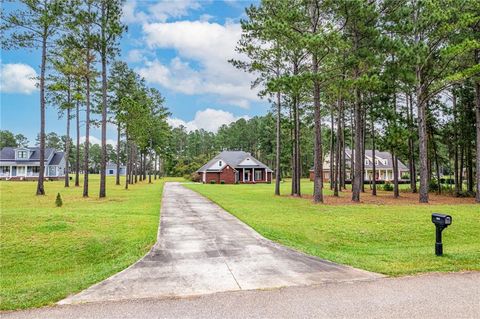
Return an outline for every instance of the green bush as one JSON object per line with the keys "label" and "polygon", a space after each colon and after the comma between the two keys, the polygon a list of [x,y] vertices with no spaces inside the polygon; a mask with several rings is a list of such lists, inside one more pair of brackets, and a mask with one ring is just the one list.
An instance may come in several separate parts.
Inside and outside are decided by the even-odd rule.
{"label": "green bush", "polygon": [[431,181],[430,179],[429,187],[429,191],[432,192],[437,192],[439,190],[439,186],[437,180],[433,179]]}
{"label": "green bush", "polygon": [[222,180],[221,179],[220,184],[225,184],[225,182],[226,181]]}
{"label": "green bush", "polygon": [[202,180],[202,179],[201,175],[195,172],[191,174],[186,176],[186,177],[183,178],[188,179],[194,182],[201,182]]}
{"label": "green bush", "polygon": [[56,200],[55,199],[55,204],[57,207],[61,207],[63,205],[63,201],[61,196],[60,193],[57,193]]}
{"label": "green bush", "polygon": [[210,183],[211,184],[216,184],[216,181],[215,180],[211,180]]}
{"label": "green bush", "polygon": [[393,185],[391,183],[387,182],[383,185],[383,190],[386,191],[393,191]]}
{"label": "green bush", "polygon": [[401,177],[401,179],[408,180],[410,179],[410,175],[408,174],[403,174]]}

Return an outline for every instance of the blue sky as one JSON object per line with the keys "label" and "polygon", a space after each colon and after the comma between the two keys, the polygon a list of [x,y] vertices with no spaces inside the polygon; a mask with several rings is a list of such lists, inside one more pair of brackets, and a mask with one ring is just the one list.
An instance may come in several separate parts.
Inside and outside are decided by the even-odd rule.
{"label": "blue sky", "polygon": [[[214,132],[220,125],[231,122],[241,117],[250,117],[266,113],[269,108],[268,103],[259,99],[250,86],[253,76],[236,69],[226,61],[231,58],[243,58],[234,51],[235,45],[241,34],[239,22],[244,16],[244,8],[257,1],[173,0],[162,1],[128,0],[124,6],[123,20],[128,26],[128,31],[120,41],[121,58],[146,79],[148,84],[159,89],[166,98],[166,105],[172,114],[169,120],[172,126],[184,125],[189,129],[203,128]],[[0,122],[1,128],[26,135],[33,144],[39,128],[39,95],[32,78],[39,73],[40,56],[38,51],[23,50],[1,51],[1,105]],[[54,131],[60,134],[65,134],[65,118],[60,118],[54,106],[48,106],[46,121],[47,132]],[[116,138],[116,130],[112,127],[108,127],[108,138],[112,143]],[[100,138],[100,131],[94,128],[91,133],[94,142]]]}

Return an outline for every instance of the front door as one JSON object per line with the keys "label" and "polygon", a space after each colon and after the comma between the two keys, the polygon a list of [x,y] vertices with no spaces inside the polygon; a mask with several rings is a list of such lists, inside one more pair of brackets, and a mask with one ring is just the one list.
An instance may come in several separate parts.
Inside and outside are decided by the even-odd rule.
{"label": "front door", "polygon": [[12,175],[10,176],[17,176],[17,172],[16,174],[17,170],[17,168],[18,167],[14,166],[12,168]]}
{"label": "front door", "polygon": [[25,174],[25,167],[23,166],[18,166],[16,169],[16,175],[19,176],[24,176]]}
{"label": "front door", "polygon": [[245,170],[244,173],[244,181],[250,181],[250,172],[249,170]]}

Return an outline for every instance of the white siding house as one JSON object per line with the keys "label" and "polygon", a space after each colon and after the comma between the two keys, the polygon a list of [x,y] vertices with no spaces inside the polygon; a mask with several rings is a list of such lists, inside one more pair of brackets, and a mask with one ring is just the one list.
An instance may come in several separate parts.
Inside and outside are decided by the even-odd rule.
{"label": "white siding house", "polygon": [[[13,179],[17,180],[34,179],[38,178],[39,174],[40,160],[39,162],[40,153],[38,147],[21,147],[17,148],[9,147],[4,147],[0,152],[0,179]],[[55,179],[64,178],[65,174],[65,158],[64,153],[51,148],[45,148],[45,158],[44,162],[45,168],[45,177]]]}
{"label": "white siding house", "polygon": [[[116,176],[117,172],[117,167],[116,163],[108,162],[106,166],[106,176]],[[121,176],[125,176],[126,174],[126,166],[124,165],[120,165],[120,170],[119,172]]]}

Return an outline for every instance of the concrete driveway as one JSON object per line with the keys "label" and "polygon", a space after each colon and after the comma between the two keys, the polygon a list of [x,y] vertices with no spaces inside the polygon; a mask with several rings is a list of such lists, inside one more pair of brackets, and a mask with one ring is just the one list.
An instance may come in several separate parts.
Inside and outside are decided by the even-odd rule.
{"label": "concrete driveway", "polygon": [[65,304],[146,298],[199,295],[227,291],[276,288],[281,287],[378,279],[381,275],[337,264],[309,256],[272,242],[262,237],[251,228],[204,197],[176,183],[166,183],[163,195],[160,227],[157,242],[146,256],[130,267],[98,284],[59,302]]}

